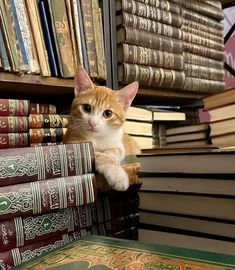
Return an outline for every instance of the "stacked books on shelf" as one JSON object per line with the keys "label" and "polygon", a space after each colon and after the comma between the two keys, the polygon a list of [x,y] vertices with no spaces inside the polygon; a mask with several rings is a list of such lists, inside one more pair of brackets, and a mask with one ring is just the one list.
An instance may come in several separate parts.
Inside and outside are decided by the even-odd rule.
{"label": "stacked books on shelf", "polygon": [[235,120],[235,89],[233,88],[231,89],[225,90],[217,94],[207,96],[203,98],[204,108],[208,112],[210,120],[209,122],[210,128],[210,138],[213,145],[220,147],[235,147],[235,124],[234,126]]}
{"label": "stacked books on shelf", "polygon": [[140,202],[139,225],[139,241],[203,250],[221,253],[229,253],[235,255],[234,250],[235,216],[233,210],[235,206],[234,179],[235,171],[234,167],[235,157],[235,152],[231,150],[205,149],[189,149],[185,148],[174,152],[166,150],[159,152],[142,154],[138,156],[141,164],[140,173],[142,185],[139,191]]}
{"label": "stacked books on shelf", "polygon": [[106,79],[106,66],[104,54],[104,48],[102,18],[102,11],[97,0],[77,0],[71,1],[63,0],[59,1],[53,0],[41,0],[37,1],[31,0],[27,1],[21,0],[17,1],[13,0],[3,0],[0,5],[0,19],[1,23],[0,32],[0,51],[2,70],[7,71],[21,73],[40,74],[44,76],[57,76],[65,78],[74,77],[75,70],[79,66],[84,67],[92,78]]}
{"label": "stacked books on shelf", "polygon": [[[181,92],[194,93],[200,96],[213,92],[221,91],[224,87],[223,54],[223,24],[220,22],[223,18],[223,13],[221,5],[219,1],[203,2],[195,0],[190,1],[184,0],[180,1],[158,1],[136,0],[116,0],[116,22],[117,26],[118,60],[118,70],[119,82],[125,84],[138,79],[141,87],[147,87],[180,91]],[[212,4],[216,2],[216,6]]]}

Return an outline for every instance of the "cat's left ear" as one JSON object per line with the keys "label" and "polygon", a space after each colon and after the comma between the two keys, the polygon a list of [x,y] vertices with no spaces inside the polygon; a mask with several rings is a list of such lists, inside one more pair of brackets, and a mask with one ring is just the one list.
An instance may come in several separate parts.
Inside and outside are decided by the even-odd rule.
{"label": "cat's left ear", "polygon": [[138,82],[134,82],[117,91],[115,94],[117,97],[118,101],[122,104],[123,104],[125,110],[127,110],[130,106],[137,93],[139,85]]}
{"label": "cat's left ear", "polygon": [[74,81],[74,93],[76,98],[81,92],[85,91],[94,87],[94,85],[87,72],[82,68],[78,68],[76,71]]}

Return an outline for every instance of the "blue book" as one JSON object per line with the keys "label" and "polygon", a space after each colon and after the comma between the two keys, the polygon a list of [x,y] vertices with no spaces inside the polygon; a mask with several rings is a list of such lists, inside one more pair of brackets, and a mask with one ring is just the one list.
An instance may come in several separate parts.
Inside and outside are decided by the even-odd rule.
{"label": "blue book", "polygon": [[11,69],[10,64],[8,58],[6,49],[3,36],[1,26],[0,28],[0,56],[2,64],[3,69],[6,71],[10,71]]}

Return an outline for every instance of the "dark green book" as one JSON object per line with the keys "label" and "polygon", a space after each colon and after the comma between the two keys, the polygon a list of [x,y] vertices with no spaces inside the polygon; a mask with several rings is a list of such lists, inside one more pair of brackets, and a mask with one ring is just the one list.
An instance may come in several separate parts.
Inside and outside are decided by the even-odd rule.
{"label": "dark green book", "polygon": [[127,240],[97,236],[87,236],[74,241],[52,252],[13,269],[21,270],[77,270],[90,269],[95,270],[118,269],[122,270],[127,269],[147,269],[151,270],[162,269],[173,269],[222,270],[230,270],[235,269],[235,256],[233,255],[220,254],[172,247],[150,244],[145,244],[131,240]]}

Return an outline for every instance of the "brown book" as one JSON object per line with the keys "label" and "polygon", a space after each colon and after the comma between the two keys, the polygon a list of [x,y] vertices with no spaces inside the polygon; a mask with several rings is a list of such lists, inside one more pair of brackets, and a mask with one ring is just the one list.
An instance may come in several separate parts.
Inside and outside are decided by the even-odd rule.
{"label": "brown book", "polygon": [[235,147],[235,133],[233,132],[234,133],[229,133],[218,136],[211,136],[211,140],[213,145],[218,147],[220,148],[224,147],[228,147],[228,148],[230,147],[234,149]]}
{"label": "brown book", "polygon": [[56,114],[57,112],[56,106],[52,104],[36,103],[30,103],[29,112],[31,114]]}
{"label": "brown book", "polygon": [[96,47],[95,41],[94,26],[92,15],[92,1],[90,0],[80,0],[81,4],[82,13],[84,25],[84,29],[86,41],[86,45],[88,58],[90,77],[94,77],[94,78],[98,76],[97,62]]}
{"label": "brown book", "polygon": [[133,64],[137,64],[151,66],[159,67],[164,68],[178,70],[182,71],[184,68],[184,64],[183,55],[179,54],[170,53],[158,50],[154,50],[149,48],[138,46],[126,44],[123,44],[118,46],[118,61],[131,63]]}
{"label": "brown book", "polygon": [[30,104],[29,100],[11,99],[0,99],[0,115],[3,116],[28,116],[29,112],[29,108]]}
{"label": "brown book", "polygon": [[177,39],[181,39],[182,35],[181,29],[167,24],[162,23],[132,14],[126,13],[127,12],[122,12],[122,13],[116,16],[116,23],[119,27],[121,25],[131,27],[142,30],[154,33],[158,35],[166,36]]}
{"label": "brown book", "polygon": [[16,133],[24,132],[28,132],[29,126],[29,124],[28,117],[24,116],[0,116],[0,133],[11,133],[18,132]]}
{"label": "brown book", "polygon": [[29,117],[29,127],[32,128],[66,128],[68,123],[68,117],[70,116],[55,114],[30,114]]}
{"label": "brown book", "polygon": [[67,129],[68,128],[31,128],[30,127],[29,132],[30,143],[36,143],[53,142],[62,142],[63,138],[64,135]]}
{"label": "brown book", "polygon": [[29,137],[28,133],[27,133],[21,132],[23,133],[0,133],[0,149],[15,148],[21,147],[25,147],[29,146]]}
{"label": "brown book", "polygon": [[157,68],[149,66],[137,65],[126,63],[124,63],[119,65],[119,81],[123,83],[129,83],[134,81],[137,80],[139,81],[140,85],[151,87],[169,88],[176,89],[182,88],[185,82],[185,76],[184,72],[177,71],[159,68]]}
{"label": "brown book", "polygon": [[180,127],[166,128],[166,134],[167,136],[179,134],[185,134],[190,133],[203,131],[207,131],[209,128],[209,124],[207,123],[199,123],[199,124],[179,126]]}
{"label": "brown book", "polygon": [[166,144],[171,143],[175,143],[188,141],[205,140],[208,138],[208,131],[200,131],[196,132],[180,134],[170,135],[166,135]]}
{"label": "brown book", "polygon": [[75,144],[71,144],[48,146],[30,147],[14,149],[0,150],[1,163],[0,170],[2,172],[6,172],[0,174],[0,186],[18,184],[18,183],[33,182],[39,180],[76,175],[81,174],[91,173],[94,165],[94,152],[90,143],[79,143]]}
{"label": "brown book", "polygon": [[125,43],[142,46],[144,47],[162,51],[164,51],[177,54],[182,54],[183,50],[183,48],[182,41],[180,40],[173,39],[153,33],[126,26],[127,27],[122,27],[121,29],[117,30],[117,42],[120,43]]}
{"label": "brown book", "polygon": [[179,16],[173,13],[165,11],[156,7],[152,6],[132,0],[117,0],[116,3],[116,11],[120,11],[121,10],[131,14],[157,21],[174,26],[180,28],[182,24],[182,21],[181,16]]}
{"label": "brown book", "polygon": [[219,107],[213,108],[208,110],[208,112],[210,116],[210,122],[220,121],[222,120],[229,119],[235,117],[235,103],[231,103],[233,104],[224,105]]}
{"label": "brown book", "polygon": [[[229,119],[227,119],[228,115],[228,113],[224,112],[226,113],[221,113],[224,114],[221,118],[221,120],[213,122],[210,122],[210,135],[211,137],[215,136],[231,134],[231,133],[235,133],[235,116],[233,115],[229,115]],[[234,145],[235,147],[235,142]],[[232,109],[231,110],[232,112]]]}

